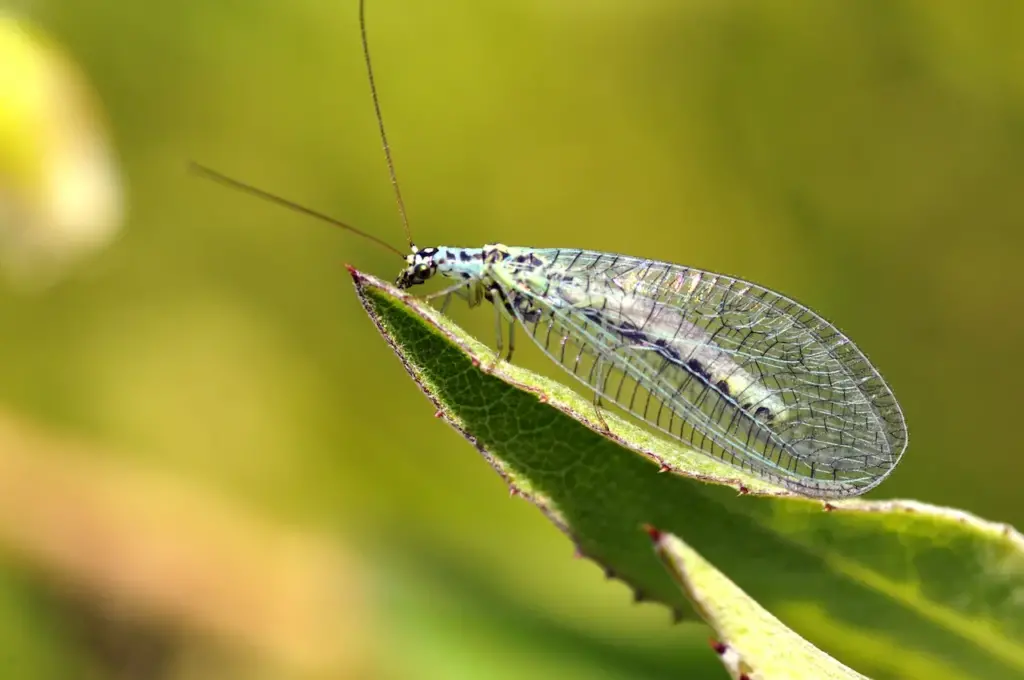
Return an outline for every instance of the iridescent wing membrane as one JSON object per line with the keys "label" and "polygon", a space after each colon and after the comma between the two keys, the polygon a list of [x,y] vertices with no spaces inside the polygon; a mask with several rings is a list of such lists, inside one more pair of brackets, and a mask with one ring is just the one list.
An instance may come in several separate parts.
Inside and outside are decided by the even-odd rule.
{"label": "iridescent wing membrane", "polygon": [[761,286],[702,270],[620,255],[581,250],[510,248],[510,257],[494,265],[494,276],[519,322],[543,352],[606,400],[655,428],[715,458],[808,496],[831,497],[858,495],[878,484],[896,465],[908,442],[904,418],[891,390],[862,352],[836,327],[801,304]]}

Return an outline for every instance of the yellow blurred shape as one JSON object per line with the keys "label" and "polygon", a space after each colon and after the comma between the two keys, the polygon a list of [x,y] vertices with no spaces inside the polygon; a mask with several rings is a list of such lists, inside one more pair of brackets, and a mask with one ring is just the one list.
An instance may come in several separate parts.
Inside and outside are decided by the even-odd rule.
{"label": "yellow blurred shape", "polygon": [[17,281],[46,281],[56,276],[65,266],[97,250],[112,239],[122,220],[122,193],[118,170],[94,95],[76,65],[36,29],[10,13],[0,9],[0,266]]}

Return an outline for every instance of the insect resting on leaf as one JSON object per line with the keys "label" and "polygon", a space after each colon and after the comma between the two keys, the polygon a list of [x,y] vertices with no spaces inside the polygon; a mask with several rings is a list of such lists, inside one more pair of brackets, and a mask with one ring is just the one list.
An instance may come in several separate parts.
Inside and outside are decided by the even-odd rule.
{"label": "insect resting on leaf", "polygon": [[359,21],[370,89],[390,177],[411,252],[406,254],[375,236],[306,207],[195,164],[194,170],[219,182],[340,227],[372,241],[399,255],[406,262],[395,283],[402,291],[439,277],[452,280],[452,285],[428,297],[444,299],[442,313],[455,295],[475,306],[486,300],[495,308],[498,354],[512,359],[517,327],[523,330],[546,355],[594,392],[598,408],[605,400],[661,432],[723,462],[809,497],[832,498],[858,495],[876,486],[895,468],[905,449],[908,437],[902,411],[884,378],[846,335],[811,309],[775,291],[741,279],[666,262],[574,248],[534,248],[493,244],[480,247],[414,246],[382,117],[367,39],[364,0],[360,0]]}

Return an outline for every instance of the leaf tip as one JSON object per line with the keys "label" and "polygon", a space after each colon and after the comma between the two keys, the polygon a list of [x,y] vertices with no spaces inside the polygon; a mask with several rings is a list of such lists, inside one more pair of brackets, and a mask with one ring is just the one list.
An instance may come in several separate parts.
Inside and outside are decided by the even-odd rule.
{"label": "leaf tip", "polygon": [[663,535],[661,531],[652,525],[650,524],[644,524],[642,527],[643,531],[648,534],[648,535],[655,544],[659,544],[661,541]]}

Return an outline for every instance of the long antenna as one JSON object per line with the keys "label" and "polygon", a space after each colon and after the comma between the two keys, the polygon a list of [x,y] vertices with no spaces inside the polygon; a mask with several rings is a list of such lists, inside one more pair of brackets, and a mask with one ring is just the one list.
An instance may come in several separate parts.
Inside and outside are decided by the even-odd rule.
{"label": "long antenna", "polygon": [[195,162],[190,162],[189,167],[192,172],[230,188],[265,200],[290,210],[309,216],[355,234],[377,244],[404,259],[406,255],[398,249],[375,236],[320,212],[230,177],[212,169]]}
{"label": "long antenna", "polygon": [[409,223],[386,133],[373,72],[367,34],[365,15],[365,0],[359,0],[359,19],[363,50],[374,108],[391,181],[394,191],[400,216],[409,246],[413,251],[417,250],[413,242]]}

